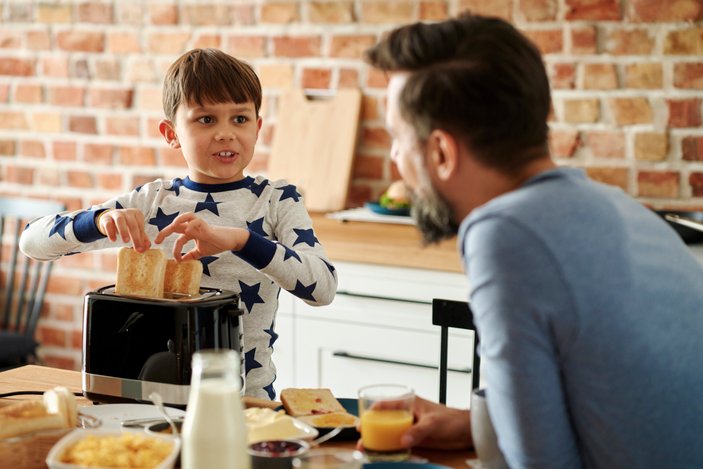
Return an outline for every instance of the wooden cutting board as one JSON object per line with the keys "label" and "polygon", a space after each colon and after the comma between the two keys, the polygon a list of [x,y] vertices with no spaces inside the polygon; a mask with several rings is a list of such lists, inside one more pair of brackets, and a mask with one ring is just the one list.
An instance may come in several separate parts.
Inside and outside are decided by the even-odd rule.
{"label": "wooden cutting board", "polygon": [[327,97],[308,99],[302,90],[286,90],[279,99],[278,116],[268,166],[268,176],[272,179],[285,179],[298,187],[299,192],[303,195],[307,209],[316,212],[325,212],[344,209],[350,182],[355,149],[361,104],[361,92],[357,89],[340,89],[333,95]]}

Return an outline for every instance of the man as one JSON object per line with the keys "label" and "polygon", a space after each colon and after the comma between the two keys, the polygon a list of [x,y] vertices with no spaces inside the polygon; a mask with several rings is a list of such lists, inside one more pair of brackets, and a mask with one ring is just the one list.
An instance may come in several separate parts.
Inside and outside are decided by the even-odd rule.
{"label": "man", "polygon": [[[498,19],[466,15],[438,23],[409,25],[395,30],[367,53],[368,63],[390,73],[386,121],[393,140],[392,157],[413,194],[413,216],[428,243],[458,234],[460,250],[472,287],[470,300],[481,339],[482,375],[486,381],[488,405],[502,451],[511,467],[568,468],[703,467],[703,373],[700,362],[703,352],[703,270],[671,228],[624,192],[589,180],[580,169],[557,167],[549,157],[547,117],[550,109],[549,83],[538,49],[509,24]],[[405,436],[405,444],[464,448],[471,444],[469,413],[420,400],[416,410],[417,422]]]}

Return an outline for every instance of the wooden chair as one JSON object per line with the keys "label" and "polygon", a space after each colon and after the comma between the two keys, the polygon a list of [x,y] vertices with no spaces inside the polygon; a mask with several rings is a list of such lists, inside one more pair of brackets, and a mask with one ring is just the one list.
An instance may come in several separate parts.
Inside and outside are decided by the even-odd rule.
{"label": "wooden chair", "polygon": [[[0,198],[0,267],[4,273],[0,287],[3,308],[0,314],[0,369],[13,367],[28,363],[30,359],[36,359],[36,349],[39,345],[33,338],[40,314],[49,277],[53,262],[37,262],[23,255],[19,250],[19,238],[28,221],[34,218],[62,211],[65,207],[61,202],[28,199]],[[7,236],[5,232],[6,227],[9,233],[11,250],[8,262],[3,259],[3,241]]]}
{"label": "wooden chair", "polygon": [[432,323],[441,327],[440,348],[439,383],[439,402],[446,405],[447,389],[448,357],[448,348],[449,328],[457,328],[474,331],[474,346],[471,370],[472,376],[472,390],[477,388],[479,385],[480,358],[478,354],[479,339],[473,319],[473,314],[468,302],[447,300],[443,299],[433,299],[432,304]]}

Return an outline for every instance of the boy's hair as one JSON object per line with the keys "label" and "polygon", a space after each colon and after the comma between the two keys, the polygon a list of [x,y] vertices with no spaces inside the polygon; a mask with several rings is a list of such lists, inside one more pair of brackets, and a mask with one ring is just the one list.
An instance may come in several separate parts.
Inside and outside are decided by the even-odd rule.
{"label": "boy's hair", "polygon": [[512,26],[501,19],[464,14],[456,18],[433,24],[417,23],[398,28],[366,52],[366,60],[372,65],[382,70],[394,72],[412,72],[400,96],[400,111],[403,118],[413,125],[420,141],[425,143],[432,130],[441,129],[450,132],[462,141],[474,154],[477,159],[487,165],[508,172],[517,171],[525,164],[548,153],[548,130],[547,121],[551,104],[549,81],[538,49]]}
{"label": "boy's hair", "polygon": [[213,103],[232,102],[237,103],[254,102],[257,117],[258,117],[262,99],[262,88],[258,77],[251,66],[217,49],[193,49],[179,57],[169,68],[164,79],[162,102],[165,115],[170,120],[174,119],[179,105],[183,103],[194,103],[201,106],[207,103]]}

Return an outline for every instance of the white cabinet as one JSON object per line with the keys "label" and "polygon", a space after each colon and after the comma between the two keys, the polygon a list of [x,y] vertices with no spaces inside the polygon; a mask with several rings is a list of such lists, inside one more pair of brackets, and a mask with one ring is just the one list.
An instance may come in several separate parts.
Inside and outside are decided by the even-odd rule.
{"label": "white cabinet", "polygon": [[[338,397],[354,397],[358,388],[366,384],[383,383],[400,383],[412,386],[418,395],[434,400],[438,399],[439,327],[432,325],[431,298],[442,298],[466,301],[469,287],[463,274],[416,269],[397,268],[348,263],[335,263],[339,276],[339,289],[333,304],[323,307],[312,307],[286,293],[281,293],[277,330],[279,336],[274,355],[278,370],[276,385],[278,391],[286,387],[329,387]],[[451,330],[449,342],[449,368],[448,402],[451,406],[468,407],[471,382],[470,368],[473,350],[473,334],[469,331]]]}

